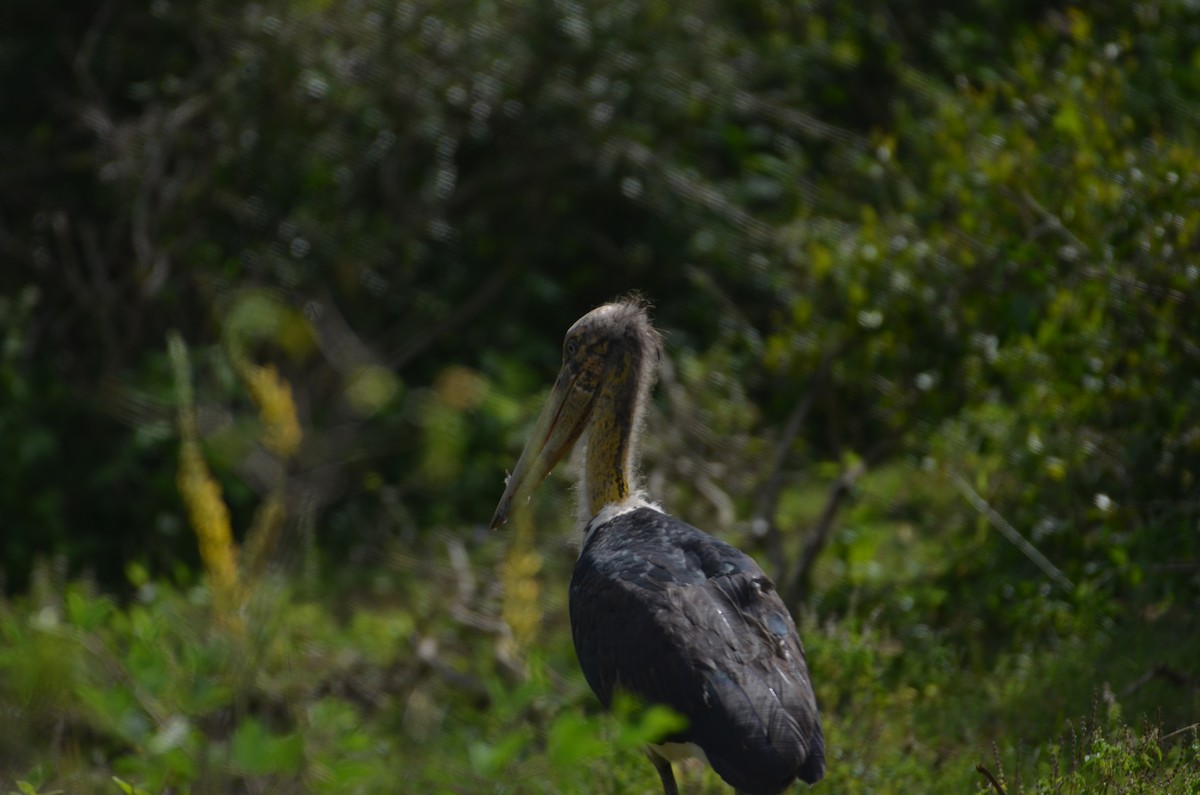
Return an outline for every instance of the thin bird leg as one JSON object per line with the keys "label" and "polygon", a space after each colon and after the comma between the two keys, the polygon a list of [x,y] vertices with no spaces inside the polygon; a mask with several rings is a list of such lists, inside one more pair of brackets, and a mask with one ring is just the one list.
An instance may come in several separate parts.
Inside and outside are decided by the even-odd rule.
{"label": "thin bird leg", "polygon": [[663,785],[664,795],[679,795],[679,791],[677,787],[670,762],[651,748],[647,748],[646,753],[650,760],[654,765],[659,775]]}

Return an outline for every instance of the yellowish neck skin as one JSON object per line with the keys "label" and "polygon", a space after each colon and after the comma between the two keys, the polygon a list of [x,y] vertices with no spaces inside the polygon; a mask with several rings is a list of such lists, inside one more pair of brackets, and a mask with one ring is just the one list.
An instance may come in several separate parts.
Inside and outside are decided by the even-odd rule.
{"label": "yellowish neck skin", "polygon": [[585,469],[586,496],[591,517],[597,515],[604,506],[624,500],[632,494],[630,482],[633,468],[633,438],[636,428],[640,397],[638,393],[638,374],[631,360],[628,356],[622,368],[605,382],[594,408],[588,435]]}

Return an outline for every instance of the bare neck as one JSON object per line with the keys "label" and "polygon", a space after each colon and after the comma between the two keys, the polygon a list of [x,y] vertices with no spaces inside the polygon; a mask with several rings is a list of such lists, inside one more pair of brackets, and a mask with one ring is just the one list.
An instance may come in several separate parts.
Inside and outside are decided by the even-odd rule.
{"label": "bare neck", "polygon": [[584,462],[582,503],[588,519],[597,515],[605,506],[621,502],[631,496],[636,462],[637,437],[648,383],[640,363],[634,355],[629,355],[605,385],[595,407],[588,432],[586,457]]}

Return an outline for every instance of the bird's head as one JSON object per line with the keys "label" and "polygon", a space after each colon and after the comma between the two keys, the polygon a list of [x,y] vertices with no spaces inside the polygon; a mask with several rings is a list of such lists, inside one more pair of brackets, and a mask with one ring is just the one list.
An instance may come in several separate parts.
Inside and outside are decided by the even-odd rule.
{"label": "bird's head", "polygon": [[[640,401],[653,379],[661,347],[660,336],[650,323],[646,304],[637,297],[599,306],[572,324],[564,339],[562,364],[550,395],[535,424],[530,438],[506,484],[506,488],[492,519],[491,528],[505,523],[517,498],[527,498],[569,451],[592,422],[597,405],[605,403],[618,410],[603,412],[604,421],[627,425],[628,434],[632,434],[640,412]],[[622,396],[632,396],[628,406],[619,406]],[[602,428],[606,435],[618,428]]]}

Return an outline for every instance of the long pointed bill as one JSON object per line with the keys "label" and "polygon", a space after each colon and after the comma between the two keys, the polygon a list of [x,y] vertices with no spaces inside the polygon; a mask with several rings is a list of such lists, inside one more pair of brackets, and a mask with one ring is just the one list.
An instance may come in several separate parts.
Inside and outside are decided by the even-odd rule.
{"label": "long pointed bill", "polygon": [[491,527],[495,529],[507,521],[514,504],[519,499],[525,499],[546,478],[553,468],[573,446],[581,434],[592,409],[592,395],[576,387],[574,378],[565,369],[560,372],[553,389],[535,424],[533,432],[513,471],[506,481],[506,488],[491,521]]}

